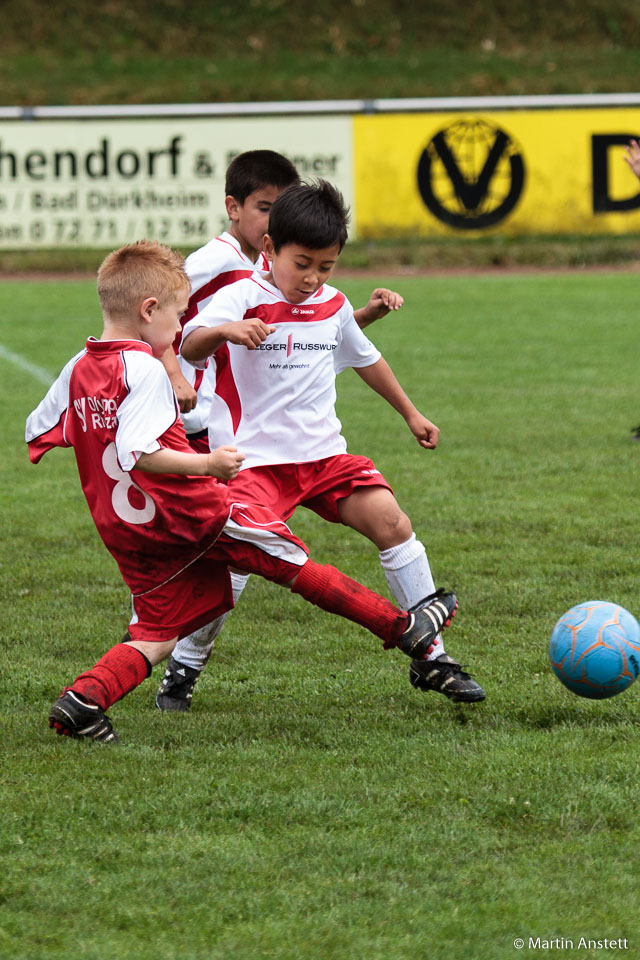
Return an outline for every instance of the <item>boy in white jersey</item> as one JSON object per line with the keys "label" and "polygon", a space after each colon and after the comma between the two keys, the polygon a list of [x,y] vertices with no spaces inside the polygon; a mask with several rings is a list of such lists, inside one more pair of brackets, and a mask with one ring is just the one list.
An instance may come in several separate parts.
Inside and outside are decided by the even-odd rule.
{"label": "boy in white jersey", "polygon": [[[350,366],[402,415],[422,448],[435,449],[439,429],[413,406],[380,353],[358,328],[350,305],[342,293],[326,284],[347,237],[347,213],[341,195],[327,182],[294,186],[282,192],[272,207],[264,247],[272,267],[266,275],[258,273],[218,292],[206,309],[183,328],[182,355],[197,366],[215,354],[218,376],[209,429],[210,445],[236,442],[246,456],[238,476],[230,485],[233,495],[267,501],[282,519],[290,517],[298,505],[305,505],[327,520],[352,526],[375,544],[392,594],[409,606],[434,593],[434,584],[423,544],[415,538],[409,519],[400,509],[388,484],[369,459],[349,455],[334,408],[336,374]],[[472,702],[484,699],[484,690],[446,653],[440,637],[430,659],[413,659],[409,679],[417,689],[439,691],[454,701]],[[203,663],[197,663],[197,650],[190,650],[188,663],[178,645],[169,670],[189,678],[191,691]]]}
{"label": "boy in white jersey", "polygon": [[74,447],[82,487],[97,528],[131,591],[133,614],[125,640],[109,650],[90,670],[78,676],[52,706],[48,722],[58,733],[106,742],[118,740],[105,711],[146,679],[153,665],[168,657],[178,639],[223,614],[233,606],[227,566],[231,565],[279,583],[318,606],[367,627],[384,641],[385,648],[397,647],[410,656],[429,650],[439,628],[448,624],[457,604],[453,593],[431,598],[414,611],[402,611],[330,566],[316,565],[309,557],[305,546],[271,510],[237,497],[213,478],[233,479],[244,457],[232,444],[202,455],[190,449],[179,417],[175,395],[159,358],[172,342],[188,302],[189,283],[180,255],[159,244],[141,241],[109,254],[99,270],[98,290],[105,320],[102,338],[88,340],[85,349],[72,358],[26,423],[26,440],[34,463],[55,446]]}
{"label": "boy in white jersey", "polygon": [[[225,180],[225,205],[230,228],[187,257],[185,268],[191,282],[192,290],[187,310],[181,320],[182,327],[208,305],[213,295],[221,288],[253,273],[254,269],[267,271],[270,265],[262,251],[263,241],[267,229],[270,210],[278,195],[287,187],[300,182],[297,170],[288,158],[272,150],[258,149],[240,153],[229,163]],[[209,452],[208,427],[216,380],[216,364],[212,362],[198,370],[178,356],[181,334],[161,359],[176,393],[188,441],[195,451],[205,453]],[[382,288],[375,288],[366,306],[355,311],[356,321],[362,328],[402,306],[402,298],[395,292]],[[201,657],[203,645],[210,653],[215,638],[222,628],[222,622],[218,621],[202,628],[192,639]],[[233,572],[231,578],[235,598],[240,596],[245,581]],[[161,709],[174,707],[172,697],[158,697],[156,702]],[[175,679],[181,686],[185,678],[179,673]],[[189,705],[189,700],[175,701],[182,706]],[[189,641],[184,640],[183,650],[189,646]]]}
{"label": "boy in white jersey", "polygon": [[[277,197],[285,188],[299,182],[299,176],[293,163],[283,155],[271,150],[257,149],[238,154],[230,163],[225,176],[225,206],[229,221],[229,229],[191,254],[187,259],[185,268],[190,280],[192,290],[187,311],[181,321],[182,327],[208,305],[213,295],[225,285],[252,274],[254,270],[268,271],[269,265],[262,248],[271,208]],[[209,364],[205,369],[197,370],[178,355],[180,340],[179,335],[162,360],[175,390],[189,443],[200,452],[209,452],[207,431],[215,383],[215,364]],[[402,297],[391,291],[379,288],[373,291],[366,306],[357,310],[355,314],[358,323],[362,328],[402,305]]]}
{"label": "boy in white jersey", "polygon": [[[185,268],[191,283],[191,294],[187,310],[181,321],[182,327],[207,305],[214,293],[224,286],[252,273],[256,269],[267,270],[269,265],[261,249],[272,204],[283,189],[300,181],[296,168],[285,156],[270,150],[255,150],[239,154],[228,166],[225,181],[225,206],[229,221],[229,228],[187,257]],[[192,446],[200,452],[209,452],[207,431],[211,402],[215,386],[215,367],[212,363],[206,369],[197,371],[177,354],[180,343],[179,335],[162,359],[177,396],[187,437]]]}

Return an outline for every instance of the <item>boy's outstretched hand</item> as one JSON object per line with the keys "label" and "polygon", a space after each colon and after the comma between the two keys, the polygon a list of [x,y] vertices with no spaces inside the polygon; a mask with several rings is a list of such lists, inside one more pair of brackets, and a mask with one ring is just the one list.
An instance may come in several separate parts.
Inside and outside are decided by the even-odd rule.
{"label": "boy's outstretched hand", "polygon": [[412,432],[421,446],[426,449],[435,449],[437,445],[439,436],[439,428],[420,413],[417,413],[407,419],[407,423]]}
{"label": "boy's outstretched hand", "polygon": [[385,288],[376,288],[372,292],[366,306],[355,311],[354,314],[356,321],[361,329],[367,326],[371,323],[383,317],[392,311],[396,311],[402,307],[404,303],[403,297],[398,293]]}
{"label": "boy's outstretched hand", "polygon": [[637,140],[632,139],[629,144],[625,149],[626,156],[625,159],[627,163],[635,175],[640,179],[640,145]]}
{"label": "boy's outstretched hand", "polygon": [[212,451],[207,455],[209,461],[207,474],[218,479],[228,481],[233,479],[237,476],[241,464],[245,458],[244,454],[240,453],[235,447],[229,446],[221,446]]}

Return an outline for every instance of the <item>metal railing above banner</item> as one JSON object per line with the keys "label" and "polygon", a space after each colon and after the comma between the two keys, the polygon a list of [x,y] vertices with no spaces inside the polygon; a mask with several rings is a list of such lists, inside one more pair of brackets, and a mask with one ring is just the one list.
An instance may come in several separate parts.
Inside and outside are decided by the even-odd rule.
{"label": "metal railing above banner", "polygon": [[640,106],[640,93],[530,95],[510,96],[348,99],[336,100],[223,103],[147,104],[0,107],[0,120],[40,120],[157,118],[180,117],[223,117],[364,114],[452,112],[462,111],[499,110],[574,109],[579,108]]}

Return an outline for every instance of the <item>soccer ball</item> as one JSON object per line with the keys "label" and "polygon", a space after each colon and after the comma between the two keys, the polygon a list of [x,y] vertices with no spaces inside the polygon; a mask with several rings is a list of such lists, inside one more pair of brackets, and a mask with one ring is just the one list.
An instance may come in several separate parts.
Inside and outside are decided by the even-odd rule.
{"label": "soccer ball", "polygon": [[549,646],[549,655],[553,672],[570,691],[580,696],[593,699],[603,699],[619,694],[634,682],[640,671],[640,625],[626,609],[614,603],[592,600],[574,606],[557,622],[552,633]]}

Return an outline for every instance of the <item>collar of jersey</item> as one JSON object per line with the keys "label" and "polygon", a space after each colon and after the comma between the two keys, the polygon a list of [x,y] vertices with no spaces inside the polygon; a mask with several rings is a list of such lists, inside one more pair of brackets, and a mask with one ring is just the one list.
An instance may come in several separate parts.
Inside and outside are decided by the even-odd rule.
{"label": "collar of jersey", "polygon": [[231,245],[246,264],[250,265],[252,269],[255,269],[260,262],[263,255],[260,253],[255,263],[252,262],[243,252],[240,245],[240,242],[228,232],[224,231],[222,234],[218,235],[215,239],[221,242]]}
{"label": "collar of jersey", "polygon": [[152,355],[152,349],[150,345],[142,341],[135,339],[122,339],[101,341],[93,337],[89,337],[86,344],[87,349],[92,353],[101,353],[118,352],[124,349],[133,350],[138,350]]}

